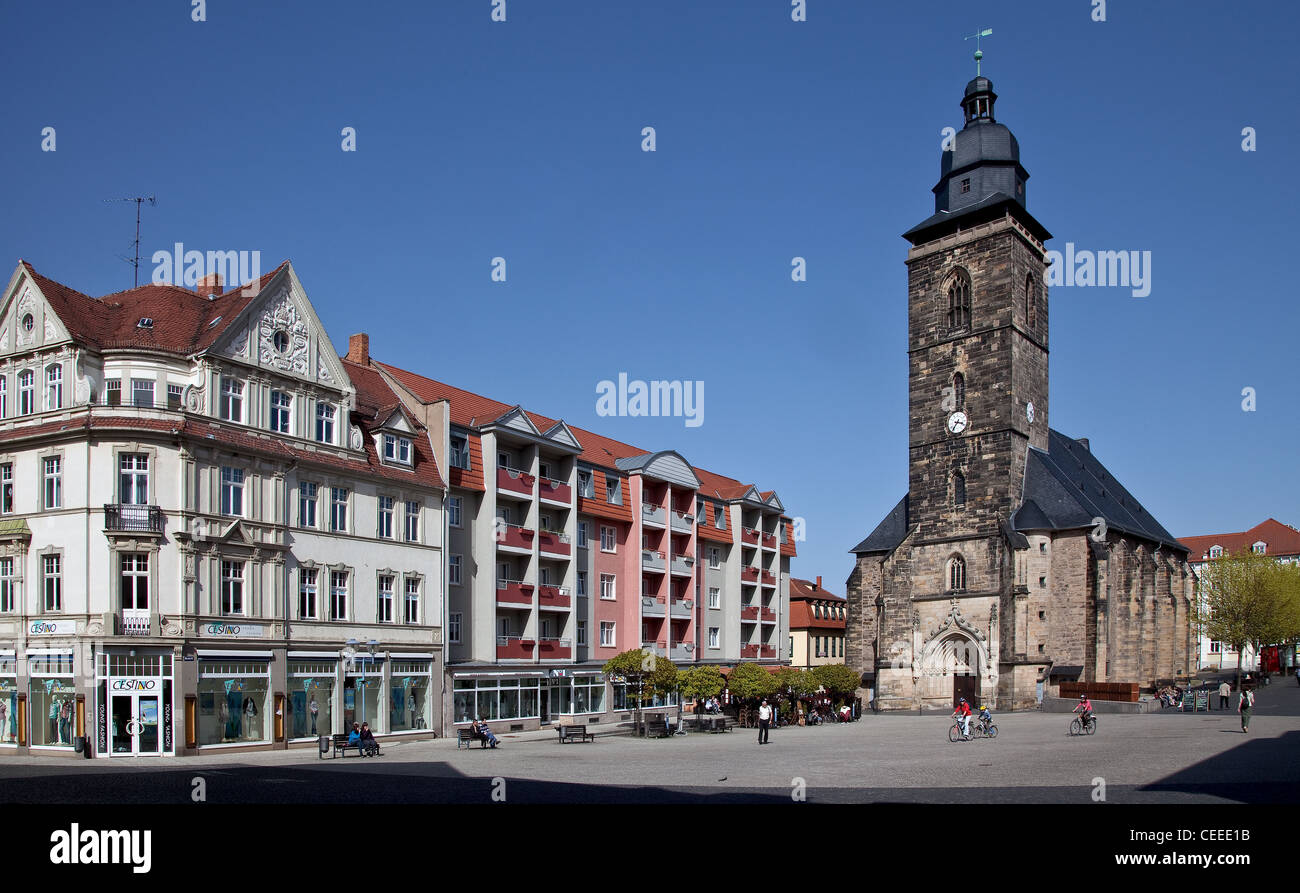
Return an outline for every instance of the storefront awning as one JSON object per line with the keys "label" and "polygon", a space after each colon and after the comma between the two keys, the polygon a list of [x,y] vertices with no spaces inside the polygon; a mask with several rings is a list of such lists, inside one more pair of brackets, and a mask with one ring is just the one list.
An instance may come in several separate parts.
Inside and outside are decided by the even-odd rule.
{"label": "storefront awning", "polygon": [[395,659],[423,659],[432,660],[434,656],[430,653],[398,652],[391,652],[390,656]]}
{"label": "storefront awning", "polygon": [[200,649],[196,652],[199,658],[251,658],[270,659],[274,656],[272,651],[218,649],[214,650]]}
{"label": "storefront awning", "polygon": [[337,659],[341,656],[338,651],[287,651],[287,657],[292,658],[324,658]]}

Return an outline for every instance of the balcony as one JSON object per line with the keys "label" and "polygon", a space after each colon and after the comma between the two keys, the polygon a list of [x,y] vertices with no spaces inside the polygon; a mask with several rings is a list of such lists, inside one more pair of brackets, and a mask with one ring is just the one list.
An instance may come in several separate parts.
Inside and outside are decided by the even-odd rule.
{"label": "balcony", "polygon": [[758,606],[742,606],[741,611],[741,618],[742,622],[757,622],[759,617],[759,610]]}
{"label": "balcony", "polygon": [[775,575],[765,570],[761,573],[761,581],[763,586],[775,586],[776,582]]}
{"label": "balcony", "polygon": [[665,558],[664,553],[656,550],[642,549],[642,566],[643,570],[660,573],[664,572],[665,566]]}
{"label": "balcony", "polygon": [[116,504],[105,504],[104,508],[105,518],[105,530],[112,532],[162,534],[164,522],[163,512],[159,507],[150,505]]}
{"label": "balcony", "polygon": [[536,643],[534,639],[506,636],[497,636],[497,659],[532,659]]}
{"label": "balcony", "polygon": [[740,650],[742,659],[753,658],[758,658],[760,645],[755,644],[753,645],[742,645]]}
{"label": "balcony", "polygon": [[694,572],[695,559],[687,554],[682,556],[674,556],[672,560],[671,573],[675,575],[684,576],[692,576]]}
{"label": "balcony", "polygon": [[760,535],[758,530],[750,528],[742,528],[740,532],[740,537],[742,544],[749,545],[756,545],[759,543]]}
{"label": "balcony", "polygon": [[675,531],[686,533],[691,533],[694,529],[694,515],[690,514],[681,514],[673,512],[671,518],[671,528]]}
{"label": "balcony", "polygon": [[760,615],[761,622],[766,623],[776,623],[776,614],[774,610],[767,608],[762,608]]}
{"label": "balcony", "polygon": [[570,589],[563,587],[542,584],[538,586],[539,607],[544,610],[567,610],[571,604]]}
{"label": "balcony", "polygon": [[644,523],[661,528],[665,526],[666,520],[666,512],[663,507],[654,505],[642,505],[642,519]]}
{"label": "balcony", "polygon": [[773,533],[768,533],[764,532],[762,535],[762,549],[777,550],[777,536]]}
{"label": "balcony", "polygon": [[694,659],[694,644],[687,642],[685,643],[675,643],[671,648],[669,654],[669,659],[675,662],[689,662]]}
{"label": "balcony", "polygon": [[532,607],[532,600],[533,585],[527,582],[498,579],[496,600],[499,605],[511,607]]}
{"label": "balcony", "polygon": [[675,617],[686,617],[688,618],[692,616],[694,602],[690,599],[674,599],[671,604],[671,615]]}
{"label": "balcony", "polygon": [[540,500],[567,506],[572,504],[572,487],[566,483],[542,477],[539,481],[538,490]]}
{"label": "balcony", "polygon": [[531,553],[533,548],[533,541],[537,534],[534,530],[516,525],[506,524],[503,532],[499,534],[498,547]]}
{"label": "balcony", "polygon": [[118,619],[118,634],[124,636],[149,636],[151,632],[150,609],[123,609],[120,613]]}
{"label": "balcony", "polygon": [[741,581],[747,583],[758,583],[760,571],[757,567],[741,567]]}
{"label": "balcony", "polygon": [[759,653],[759,657],[767,659],[774,659],[776,656],[776,650],[775,646],[765,645],[761,645]]}
{"label": "balcony", "polygon": [[554,531],[541,530],[537,535],[537,540],[540,552],[567,557],[571,555],[572,549],[570,538],[565,534]]}
{"label": "balcony", "polygon": [[665,606],[662,600],[648,596],[642,596],[642,616],[664,617],[665,613]]}
{"label": "balcony", "polygon": [[571,639],[551,638],[541,638],[539,642],[539,655],[541,659],[572,659]]}
{"label": "balcony", "polygon": [[642,650],[660,657],[667,657],[666,643],[663,639],[658,641],[650,641],[642,642],[641,646]]}
{"label": "balcony", "polygon": [[532,499],[533,487],[535,480],[533,475],[514,469],[499,467],[497,471],[497,486],[498,492],[518,498]]}

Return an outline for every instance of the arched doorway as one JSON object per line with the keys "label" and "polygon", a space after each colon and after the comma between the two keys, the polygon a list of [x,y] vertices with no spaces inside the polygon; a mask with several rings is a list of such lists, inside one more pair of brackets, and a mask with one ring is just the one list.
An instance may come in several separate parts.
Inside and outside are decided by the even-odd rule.
{"label": "arched doorway", "polygon": [[975,642],[963,634],[955,633],[941,640],[939,651],[941,663],[945,675],[950,675],[952,679],[952,703],[955,708],[963,696],[975,709],[979,704],[980,697],[979,664],[979,648]]}

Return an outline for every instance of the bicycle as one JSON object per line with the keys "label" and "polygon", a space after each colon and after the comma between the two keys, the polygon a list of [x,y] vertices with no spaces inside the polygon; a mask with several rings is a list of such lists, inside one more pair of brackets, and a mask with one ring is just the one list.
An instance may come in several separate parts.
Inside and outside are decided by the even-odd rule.
{"label": "bicycle", "polygon": [[[963,740],[970,740],[970,738],[962,735],[960,723],[954,722],[949,731],[949,739],[952,744]],[[970,731],[974,732],[973,727]]]}
{"label": "bicycle", "polygon": [[992,739],[997,737],[998,729],[996,725],[991,721],[979,720],[972,725],[972,737],[986,737]]}
{"label": "bicycle", "polygon": [[1070,727],[1070,735],[1090,735],[1095,733],[1097,726],[1097,721],[1095,715],[1090,715],[1087,719],[1086,725],[1078,716],[1072,720]]}

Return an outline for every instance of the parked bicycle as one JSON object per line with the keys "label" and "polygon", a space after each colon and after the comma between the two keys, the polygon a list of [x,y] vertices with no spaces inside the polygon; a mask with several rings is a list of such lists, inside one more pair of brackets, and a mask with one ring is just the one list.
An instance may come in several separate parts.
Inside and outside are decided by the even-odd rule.
{"label": "parked bicycle", "polygon": [[1071,721],[1070,728],[1070,735],[1090,735],[1095,733],[1097,726],[1096,715],[1089,715],[1086,722],[1077,717]]}

